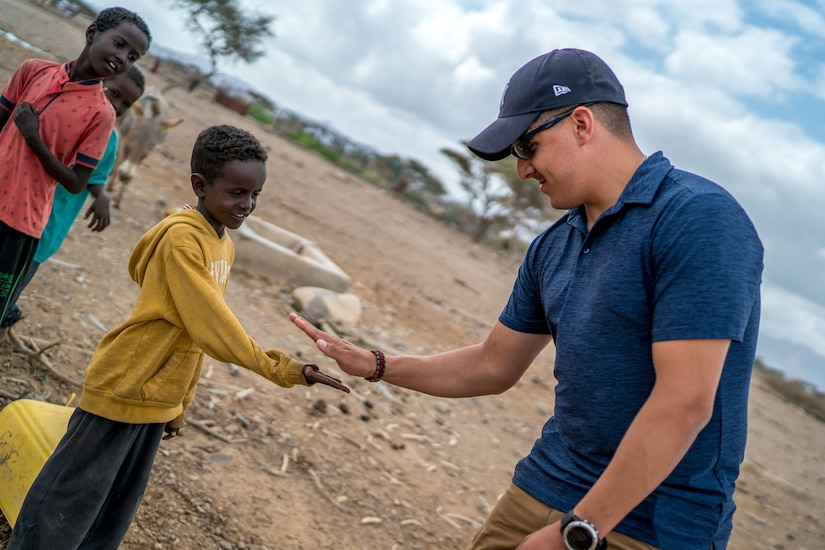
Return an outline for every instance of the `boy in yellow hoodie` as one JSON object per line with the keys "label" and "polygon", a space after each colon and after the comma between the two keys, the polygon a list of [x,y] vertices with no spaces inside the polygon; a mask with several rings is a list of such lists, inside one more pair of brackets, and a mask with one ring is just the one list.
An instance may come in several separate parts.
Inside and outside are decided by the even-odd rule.
{"label": "boy in yellow hoodie", "polygon": [[160,440],[176,436],[183,425],[185,411],[193,401],[205,354],[216,359],[245,367],[284,387],[321,383],[349,393],[340,381],[292,358],[280,350],[263,351],[246,332],[223,300],[235,249],[225,228],[237,229],[253,211],[266,178],[266,153],[254,135],[238,128],[224,125],[207,128],[196,139],[191,160],[191,183],[198,200],[197,207],[168,216],[149,231],[137,242],[128,264],[131,277],[142,288],[131,316],[104,337],[87,367],[80,402],[69,423],[68,430],[28,492],[9,541],[8,550],[28,548],[116,548],[125,536],[142,499]]}

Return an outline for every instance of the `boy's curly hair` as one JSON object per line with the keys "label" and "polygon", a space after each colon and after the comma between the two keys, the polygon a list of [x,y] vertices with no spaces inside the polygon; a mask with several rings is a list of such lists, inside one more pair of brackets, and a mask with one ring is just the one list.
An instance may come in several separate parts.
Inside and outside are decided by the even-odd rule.
{"label": "boy's curly hair", "polygon": [[136,13],[121,7],[112,7],[101,10],[92,24],[95,25],[96,29],[101,33],[116,27],[122,22],[128,22],[133,24],[146,35],[149,45],[152,41],[152,36],[147,24],[142,17]]}
{"label": "boy's curly hair", "polygon": [[209,184],[221,175],[225,164],[231,161],[257,161],[262,163],[266,162],[268,155],[258,140],[248,131],[229,125],[217,125],[206,128],[198,135],[193,148],[191,159],[191,171],[202,175]]}

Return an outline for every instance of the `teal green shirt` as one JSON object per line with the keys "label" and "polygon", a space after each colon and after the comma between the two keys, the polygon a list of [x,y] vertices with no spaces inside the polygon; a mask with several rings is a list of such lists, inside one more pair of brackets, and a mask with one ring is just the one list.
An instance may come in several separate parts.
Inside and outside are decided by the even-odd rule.
{"label": "teal green shirt", "polygon": [[43,232],[34,256],[34,262],[43,263],[59,249],[89,195],[88,185],[105,185],[115,162],[118,140],[116,133],[112,131],[107,147],[102,158],[97,167],[92,173],[86,189],[77,194],[70,193],[61,185],[56,185],[51,213]]}

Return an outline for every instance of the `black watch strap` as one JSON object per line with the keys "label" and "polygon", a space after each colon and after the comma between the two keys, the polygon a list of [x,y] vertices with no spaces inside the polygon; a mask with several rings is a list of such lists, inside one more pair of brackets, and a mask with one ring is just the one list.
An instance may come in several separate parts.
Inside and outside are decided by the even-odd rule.
{"label": "black watch strap", "polygon": [[[607,539],[599,537],[599,533],[595,526],[587,520],[580,518],[574,514],[573,509],[566,513],[561,522],[560,528],[566,548],[573,550],[578,550],[579,548],[601,550],[606,550],[608,546]],[[576,529],[580,535],[582,529],[586,533],[590,533],[595,540],[591,540],[590,544],[586,547],[582,546],[576,546],[574,543],[582,541],[572,541],[572,529]],[[571,526],[571,530],[568,530],[568,526]]]}

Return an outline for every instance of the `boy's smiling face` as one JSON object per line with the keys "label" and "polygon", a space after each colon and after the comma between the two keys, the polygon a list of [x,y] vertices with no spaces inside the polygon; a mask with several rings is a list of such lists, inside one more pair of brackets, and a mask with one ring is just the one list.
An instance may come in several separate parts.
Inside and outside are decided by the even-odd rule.
{"label": "boy's smiling face", "polygon": [[104,92],[112,105],[118,117],[122,116],[140,97],[142,92],[140,88],[136,82],[124,74],[105,79],[104,84]]}
{"label": "boy's smiling face", "polygon": [[222,237],[225,227],[236,229],[240,227],[245,219],[253,212],[266,179],[266,164],[258,161],[243,161],[233,160],[224,164],[221,174],[213,182],[208,182],[198,173],[192,174],[191,178],[193,189],[198,199],[197,209],[210,223],[218,235]]}
{"label": "boy's smiling face", "polygon": [[89,50],[89,61],[95,73],[99,76],[107,77],[125,73],[137,60],[145,54],[149,46],[149,40],[145,33],[133,23],[127,21],[123,21],[116,26],[101,33],[92,24],[87,31],[87,38]]}

